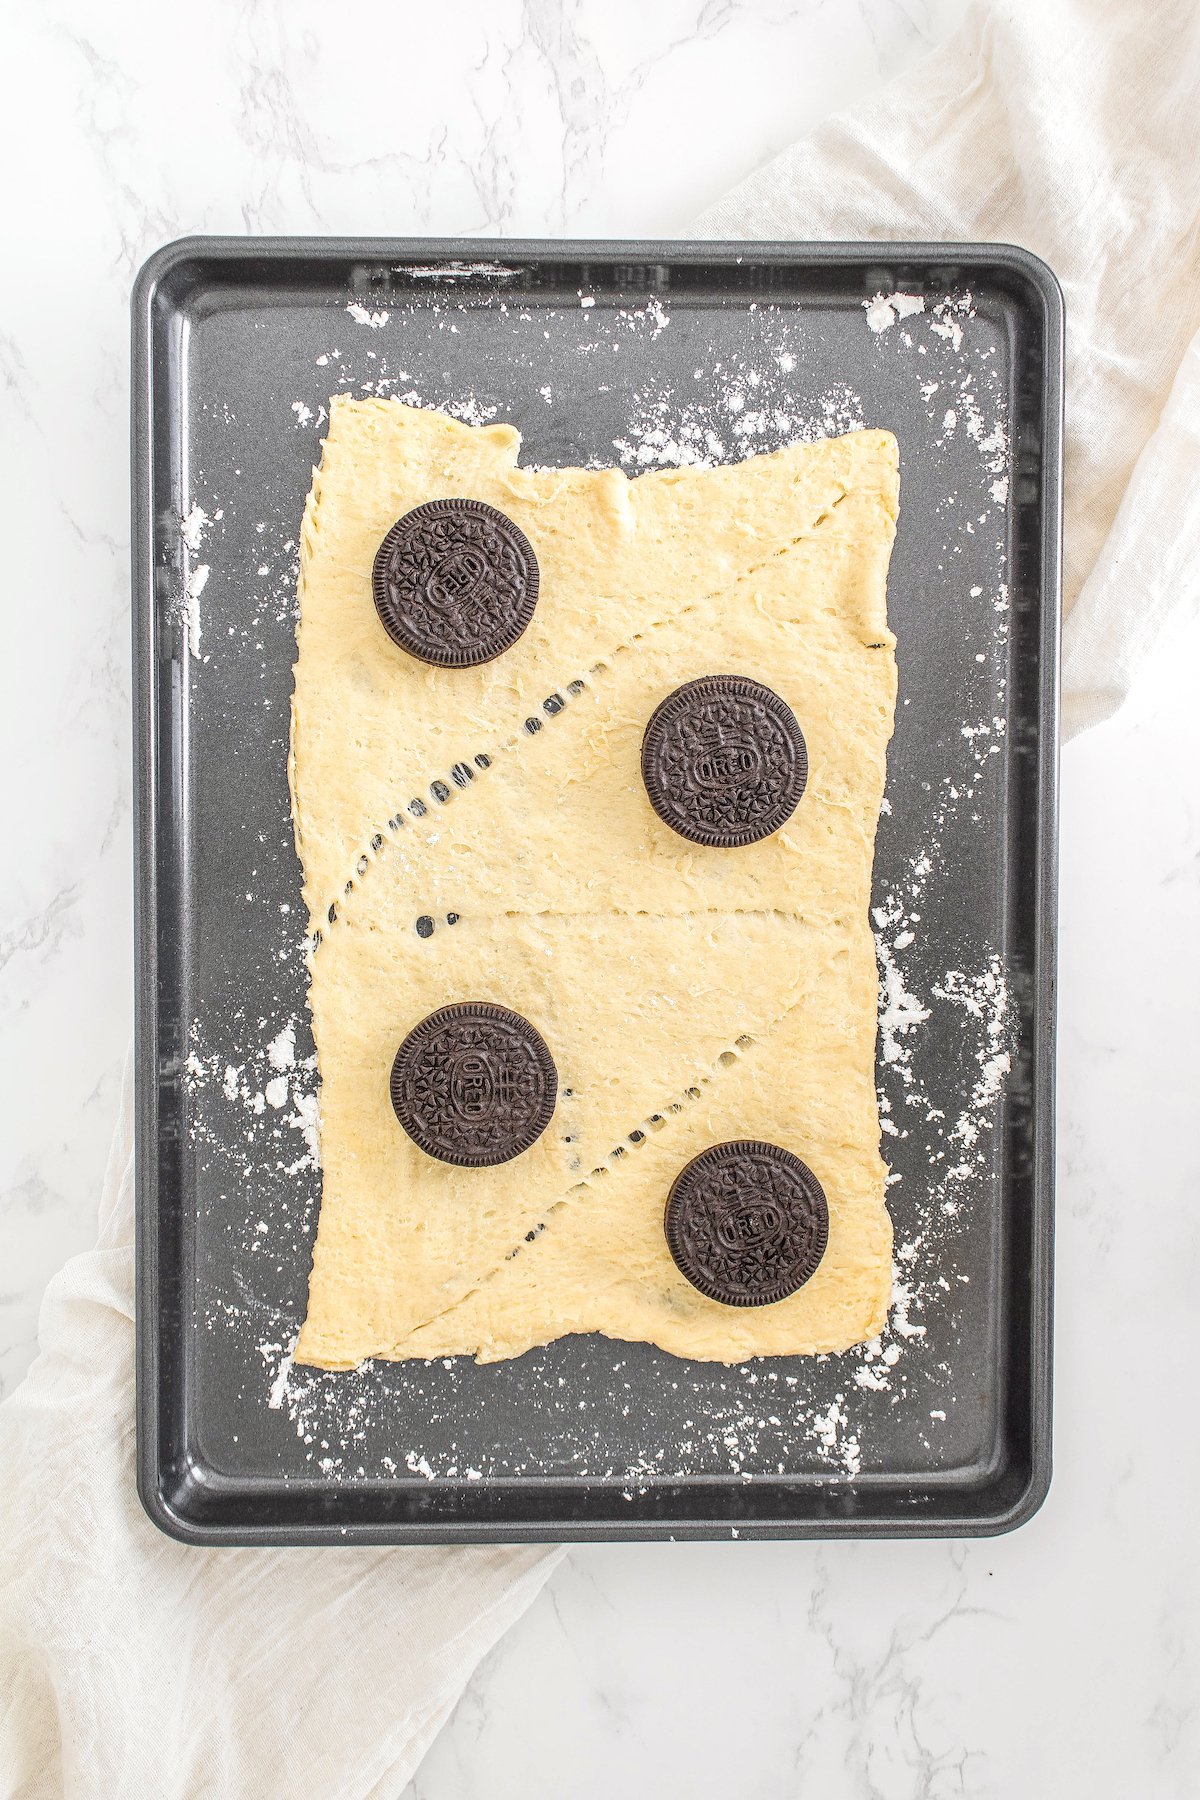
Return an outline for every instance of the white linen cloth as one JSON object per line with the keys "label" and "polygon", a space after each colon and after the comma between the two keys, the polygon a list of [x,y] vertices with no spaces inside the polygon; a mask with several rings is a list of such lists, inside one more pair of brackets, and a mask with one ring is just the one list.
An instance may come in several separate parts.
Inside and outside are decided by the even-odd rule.
{"label": "white linen cloth", "polygon": [[98,1247],[71,1262],[49,1285],[39,1322],[40,1357],[0,1412],[0,1795],[27,1800],[247,1800],[395,1800],[483,1655],[537,1593],[561,1552],[529,1548],[197,1550],[162,1536],[143,1513],[134,1486],[133,1351],[133,1098],[130,1063],[103,1189]]}
{"label": "white linen cloth", "polygon": [[[559,1554],[522,1549],[202,1551],[171,1543],[143,1518],[133,1482],[131,1103],[128,1082],[101,1201],[100,1242],[52,1282],[42,1311],[39,1361],[0,1414],[0,1795],[35,1800],[58,1796],[167,1800],[303,1794],[313,1800],[394,1800],[483,1654],[537,1593]],[[1200,235],[1200,164],[1194,106],[1200,87],[1200,15],[1192,0],[1025,0],[972,11],[959,35],[871,106],[833,120],[750,179],[706,215],[701,231],[714,237],[975,238],[1021,242],[1044,256],[1062,279],[1069,311],[1065,722],[1068,732],[1106,717],[1126,690],[1140,654],[1172,610],[1200,603]]]}
{"label": "white linen cloth", "polygon": [[1138,661],[1172,611],[1200,604],[1200,302],[1200,156],[1195,135],[1200,73],[1200,7],[1195,0],[977,0],[956,36],[873,104],[831,119],[745,181],[703,216],[698,230],[709,238],[973,239],[1019,243],[1045,258],[1063,285],[1067,320],[1063,728],[1066,736],[1108,717],[1127,692]]}

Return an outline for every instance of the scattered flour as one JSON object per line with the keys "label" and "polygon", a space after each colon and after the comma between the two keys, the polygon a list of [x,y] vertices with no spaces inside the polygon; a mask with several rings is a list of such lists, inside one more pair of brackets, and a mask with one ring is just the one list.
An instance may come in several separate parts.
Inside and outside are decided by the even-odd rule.
{"label": "scattered flour", "polygon": [[[180,616],[190,655],[197,660],[201,660],[202,621],[200,607],[200,599],[210,576],[210,564],[199,563],[192,566],[186,574],[180,610]],[[198,506],[194,506],[181,525],[181,535],[190,552],[198,550],[204,527],[210,522],[206,513]]]}
{"label": "scattered flour", "polygon": [[355,322],[373,329],[380,329],[389,321],[390,313],[385,309],[371,310],[356,302],[351,302],[344,309]]}
{"label": "scattered flour", "polygon": [[923,296],[903,293],[894,293],[887,296],[876,294],[872,300],[864,303],[867,323],[872,332],[880,334],[886,331],[899,320],[924,311],[926,302]]}
{"label": "scattered flour", "polygon": [[817,1442],[831,1458],[836,1457],[841,1463],[847,1477],[852,1480],[859,1474],[861,1467],[861,1450],[858,1438],[849,1428],[850,1422],[845,1406],[845,1395],[839,1394],[824,1411],[815,1414],[811,1422],[811,1430]]}
{"label": "scattered flour", "polygon": [[[224,1145],[230,1136],[219,1119],[206,1120],[205,1094],[217,1086],[225,1101],[253,1119],[263,1119],[262,1136],[251,1130],[242,1150],[242,1179],[250,1185],[261,1168],[292,1175],[305,1168],[320,1169],[319,1115],[315,1053],[301,1059],[296,1054],[296,1020],[290,1020],[269,1040],[261,1039],[257,1048],[241,1063],[233,1064],[204,1049],[200,1023],[193,1024],[190,1049],[183,1065],[183,1084],[192,1102],[192,1132],[198,1141]],[[289,1151],[288,1159],[270,1153],[289,1147],[284,1131],[299,1133],[306,1149],[298,1159]],[[296,953],[303,958],[303,944]]]}
{"label": "scattered flour", "polygon": [[319,1102],[317,1093],[292,1092],[295,1110],[286,1119],[287,1125],[302,1134],[310,1164],[314,1167],[320,1167],[320,1123]]}
{"label": "scattered flour", "polygon": [[194,554],[199,551],[205,529],[210,522],[208,513],[198,503],[193,505],[189,512],[181,521],[181,535],[188,550]]}
{"label": "scattered flour", "polygon": [[[698,1461],[719,1448],[728,1470],[746,1481],[803,1440],[835,1480],[857,1477],[873,1422],[906,1395],[919,1395],[931,1419],[953,1406],[954,1353],[934,1304],[966,1276],[956,1272],[955,1243],[977,1214],[1012,1058],[1011,1023],[1003,966],[994,954],[961,971],[929,968],[925,914],[933,915],[941,869],[940,829],[978,805],[977,790],[1004,736],[1003,708],[965,716],[961,741],[968,771],[938,778],[926,845],[874,911],[880,975],[878,1097],[885,1145],[907,1168],[891,1312],[881,1336],[845,1358],[821,1358],[795,1375],[787,1363],[706,1372],[695,1378],[695,1414],[667,1451],[659,1443],[615,1467],[607,1466],[604,1422],[587,1438],[562,1375],[544,1378],[546,1407],[561,1407],[564,1464],[580,1473],[620,1474],[630,1499],[653,1482],[694,1472]],[[244,1254],[291,1262],[310,1244],[321,1149],[315,1057],[298,1057],[296,1019],[243,1022],[237,1042],[251,1046],[233,1062],[207,1049],[196,1026],[182,1070],[198,1141],[241,1160],[234,1174],[247,1198]],[[615,455],[628,470],[713,464],[870,424],[861,396],[840,382],[799,399],[797,340],[781,331],[776,342],[694,369],[695,396],[630,384]],[[971,297],[880,293],[864,306],[867,328],[897,356],[910,359],[932,446],[972,440],[992,506],[1006,506],[1011,475],[1004,394],[996,372],[970,351]],[[311,1463],[332,1478],[357,1476],[382,1419],[395,1420],[393,1372],[371,1366],[338,1375],[294,1367],[295,1311],[273,1317],[257,1348],[267,1374],[267,1405],[288,1415]],[[385,367],[382,348],[317,356],[322,385],[291,405],[298,425],[323,417],[320,397],[340,389],[388,394],[483,425],[500,414],[492,395],[423,389],[404,369]],[[621,342],[651,343],[671,326],[670,306],[658,295],[636,307],[596,311],[592,294],[577,302],[598,335],[578,348],[596,369],[601,393],[618,386]],[[471,1365],[405,1365],[408,1426],[461,1405],[466,1443],[471,1389],[457,1380]],[[292,624],[296,567],[294,541],[280,530],[257,569],[272,596],[247,632]],[[424,1479],[480,1479],[483,1472],[461,1454],[394,1437],[373,1472],[409,1471]],[[951,1110],[931,1045],[947,1015],[957,1020],[969,1077]],[[1001,580],[969,584],[970,600],[987,609],[986,642],[1004,646],[1008,597]],[[256,1178],[265,1170],[285,1181],[296,1196],[286,1220],[255,1208]],[[982,521],[962,515],[954,492],[945,495],[945,556]],[[631,1389],[622,1416],[640,1403],[637,1375],[620,1356],[611,1364],[613,1393]],[[180,526],[186,548],[198,552],[210,515],[195,505]],[[345,309],[356,323],[378,332],[392,314],[353,303]],[[553,400],[534,349],[530,393]],[[234,1299],[213,1311],[212,1330],[244,1314]],[[540,339],[544,324],[512,297],[513,313]],[[209,570],[201,564],[191,575],[197,603]],[[289,937],[280,955],[303,958],[304,944]],[[693,1380],[683,1364],[671,1383],[687,1393]],[[455,334],[454,309],[439,300],[444,326]],[[943,1406],[927,1406],[931,1382],[946,1394]],[[514,1473],[513,1454],[496,1454],[497,1467]],[[820,1366],[836,1370],[834,1394],[818,1372]],[[199,609],[193,634],[189,646],[199,655]],[[920,1194],[906,1191],[920,1169]]]}
{"label": "scattered flour", "polygon": [[191,656],[199,661],[201,655],[202,622],[199,601],[210,575],[210,565],[200,564],[189,573],[185,588],[185,611],[188,645]]}
{"label": "scattered flour", "polygon": [[[912,1071],[905,1041],[907,1034],[928,1020],[930,1013],[907,989],[893,953],[895,948],[904,948],[899,939],[903,938],[911,945],[912,933],[901,933],[890,945],[885,936],[877,937],[877,954],[882,973],[878,1024],[880,1052],[885,1063],[897,1065],[905,1082],[912,1081]],[[876,908],[873,915],[876,924],[883,932],[895,919],[883,909]]]}
{"label": "scattered flour", "polygon": [[948,340],[956,352],[961,349],[963,338],[963,328],[959,318],[954,315],[954,310],[948,302],[940,302],[934,309],[934,316],[931,322],[931,328],[934,333]]}
{"label": "scattered flour", "polygon": [[[273,1410],[279,1410],[283,1407],[288,1390],[289,1379],[292,1371],[296,1337],[292,1336],[286,1350],[281,1353],[274,1377],[269,1388],[267,1406]],[[267,1351],[279,1351],[280,1346],[269,1346]],[[260,1354],[264,1347],[260,1345]]]}

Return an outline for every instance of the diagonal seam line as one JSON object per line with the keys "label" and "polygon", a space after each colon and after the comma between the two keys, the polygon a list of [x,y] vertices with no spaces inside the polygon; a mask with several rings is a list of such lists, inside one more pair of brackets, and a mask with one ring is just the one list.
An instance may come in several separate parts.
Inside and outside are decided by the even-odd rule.
{"label": "diagonal seam line", "polygon": [[[591,1189],[594,1182],[610,1173],[619,1173],[628,1154],[624,1143],[632,1141],[632,1134],[627,1134],[626,1140],[609,1152],[604,1162],[569,1188],[547,1207],[543,1217],[468,1291],[438,1313],[414,1326],[392,1349],[400,1347],[420,1331],[454,1314],[473,1299],[531,1244],[543,1236],[551,1220],[565,1208],[577,1203],[578,1197]],[[682,1098],[664,1104],[667,1110],[648,1115],[634,1130],[640,1131],[654,1120],[660,1120],[665,1129],[668,1115],[677,1116],[701,1096],[702,1087],[709,1085],[715,1077],[715,1071],[683,1090]],[[721,1059],[731,1054],[741,1060],[738,1050],[728,1046],[717,1055],[716,1071],[727,1067]],[[755,1046],[756,1040],[743,1033],[743,1038],[735,1041],[747,1049]],[[649,1141],[649,1132],[643,1132],[642,1142]],[[768,1035],[780,1021],[775,1021],[767,1030]]]}
{"label": "diagonal seam line", "polygon": [[[649,634],[675,624],[730,591],[723,587],[709,590],[694,601],[660,615],[598,657],[587,669],[589,676],[607,672],[608,663],[642,643]],[[857,490],[844,487],[841,493],[812,520],[806,529],[778,546],[769,556],[743,570],[735,579],[734,592],[780,558],[789,555],[824,529],[835,510]],[[463,794],[477,779],[477,772],[463,758],[449,770],[450,782],[440,775],[427,785],[432,799],[442,805],[455,796],[450,783]],[[339,909],[354,891],[354,873],[347,878],[341,894],[323,908],[324,925],[310,912],[310,954],[323,944],[325,928],[338,922]],[[479,773],[486,773],[500,756],[507,756],[531,735],[529,719],[496,749],[475,754],[474,759]],[[399,806],[386,822],[386,831],[394,835],[408,824],[405,811],[417,822],[430,815],[430,804],[419,794]],[[373,861],[378,861],[389,840],[378,824],[355,860],[355,874],[361,879],[368,873]],[[561,702],[547,718],[552,719],[568,708],[557,686],[542,703],[543,711],[550,698]],[[562,685],[576,699],[588,683],[578,675]],[[531,713],[539,732],[544,722]]]}
{"label": "diagonal seam line", "polygon": [[[543,1219],[515,1245],[465,1293],[437,1313],[415,1325],[385,1351],[376,1351],[372,1355],[387,1359],[411,1341],[416,1334],[444,1320],[463,1308],[489,1285],[526,1248],[543,1237],[550,1221],[565,1209],[577,1205],[582,1195],[592,1192],[597,1181],[622,1172],[629,1155],[623,1143],[610,1152],[603,1163],[565,1192],[547,1208]],[[701,1091],[729,1067],[722,1059],[733,1054],[739,1065],[749,1052],[757,1049],[763,1039],[769,1039],[807,1000],[797,999],[763,1029],[758,1037],[746,1033],[719,1053],[711,1074],[700,1078],[700,1085],[683,1090],[683,1099],[666,1103],[666,1112],[648,1115],[635,1129],[640,1131],[653,1119],[662,1118],[664,1130],[669,1126],[669,1117],[678,1117],[701,1096]],[[645,1133],[642,1142],[649,1141],[649,1133]]]}

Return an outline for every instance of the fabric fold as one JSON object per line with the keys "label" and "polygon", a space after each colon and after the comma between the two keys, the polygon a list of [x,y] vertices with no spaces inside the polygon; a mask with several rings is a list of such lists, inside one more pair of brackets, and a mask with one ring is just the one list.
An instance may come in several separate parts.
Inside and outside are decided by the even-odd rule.
{"label": "fabric fold", "polygon": [[[1190,0],[1162,0],[1150,11],[1138,0],[1028,0],[992,6],[975,0],[957,34],[865,107],[832,117],[722,198],[697,224],[700,235],[723,239],[959,240],[1019,243],[1045,259],[1064,287],[1067,322],[1067,403],[1065,455],[1063,735],[1100,722],[1118,706],[1159,629],[1174,612],[1197,604],[1194,586],[1169,589],[1154,573],[1178,533],[1190,530],[1182,497],[1200,471],[1193,445],[1182,444],[1177,416],[1132,488],[1133,471],[1155,436],[1168,391],[1200,322],[1200,162],[1192,142],[1196,94],[1200,92],[1200,12]],[[1121,496],[1142,494],[1163,470],[1172,471],[1152,527],[1143,522],[1138,553],[1151,552],[1151,565],[1133,581],[1113,579],[1132,520]],[[1101,560],[1111,573],[1077,605]]]}
{"label": "fabric fold", "polygon": [[130,1058],[100,1209],[102,1224],[97,1248],[73,1259],[48,1287],[39,1322],[40,1356],[0,1413],[0,1696],[0,1792],[34,1800],[65,1794],[155,1800],[294,1792],[356,1800],[394,1800],[482,1657],[533,1600],[562,1553],[538,1548],[199,1550],[158,1533],[140,1507],[134,1483],[133,1352],[133,1096]]}

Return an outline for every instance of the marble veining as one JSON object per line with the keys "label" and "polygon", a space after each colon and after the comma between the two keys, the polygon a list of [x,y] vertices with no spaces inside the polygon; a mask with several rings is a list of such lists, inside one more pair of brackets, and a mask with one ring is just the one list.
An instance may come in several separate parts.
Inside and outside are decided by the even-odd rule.
{"label": "marble veining", "polygon": [[[5,21],[11,83],[1,121],[9,253],[0,269],[0,446],[6,506],[6,645],[1,665],[6,875],[0,907],[0,1029],[5,1128],[0,1134],[0,1394],[13,1386],[34,1355],[37,1303],[51,1271],[89,1240],[132,1015],[127,436],[129,283],[155,245],[189,231],[682,236],[695,213],[835,105],[859,99],[953,23],[963,0],[674,0],[638,8],[595,0],[469,0],[459,9],[225,0],[194,11],[49,0]],[[577,1551],[477,1674],[403,1800],[634,1795],[929,1797],[1087,1794],[1090,1800],[1192,1796],[1200,1787],[1200,1571],[1189,1523],[1197,1470],[1192,1323],[1200,1268],[1193,1080],[1200,853],[1195,682],[1200,636],[1194,629],[1157,656],[1123,714],[1064,755],[1056,1478],[1044,1511],[1011,1539],[969,1543],[598,1547]]]}

